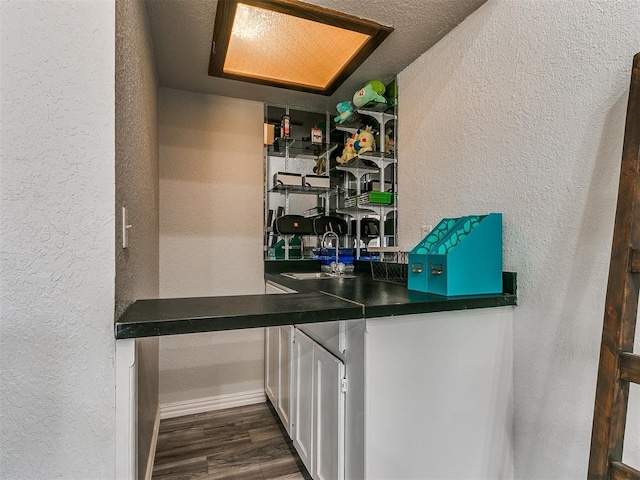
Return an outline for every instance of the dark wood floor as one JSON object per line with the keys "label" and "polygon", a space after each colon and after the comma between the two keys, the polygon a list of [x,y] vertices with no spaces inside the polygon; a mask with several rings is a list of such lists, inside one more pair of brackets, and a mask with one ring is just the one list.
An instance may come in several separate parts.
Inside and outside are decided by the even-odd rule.
{"label": "dark wood floor", "polygon": [[162,420],[160,424],[152,480],[224,479],[263,480],[311,480],[270,404],[263,403],[247,406]]}

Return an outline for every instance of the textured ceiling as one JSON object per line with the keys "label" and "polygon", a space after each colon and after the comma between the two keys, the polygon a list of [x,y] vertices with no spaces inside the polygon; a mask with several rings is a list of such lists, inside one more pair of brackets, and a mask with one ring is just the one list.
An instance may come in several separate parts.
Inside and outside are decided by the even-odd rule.
{"label": "textured ceiling", "polygon": [[[393,26],[395,30],[331,97],[211,77],[207,74],[217,0],[146,0],[151,29],[160,85],[166,87],[313,109],[333,110],[337,102],[349,99],[370,79],[380,79],[386,83],[427,50],[487,0],[314,0],[308,2]],[[286,47],[289,42],[294,42],[295,38],[283,39],[282,62],[287,63]]]}

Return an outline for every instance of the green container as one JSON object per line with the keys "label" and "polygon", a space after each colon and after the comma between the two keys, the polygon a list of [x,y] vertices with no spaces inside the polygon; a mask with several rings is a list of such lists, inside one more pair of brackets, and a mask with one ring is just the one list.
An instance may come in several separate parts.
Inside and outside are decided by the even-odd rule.
{"label": "green container", "polygon": [[[297,235],[290,239],[289,246],[289,259],[301,259],[303,255],[302,254],[303,249],[301,237]],[[271,247],[269,249],[269,259],[274,260],[285,259],[285,240],[281,239]]]}
{"label": "green container", "polygon": [[358,200],[358,204],[364,204],[368,203],[373,204],[390,204],[394,203],[395,198],[395,194],[391,192],[372,191],[359,195]]}

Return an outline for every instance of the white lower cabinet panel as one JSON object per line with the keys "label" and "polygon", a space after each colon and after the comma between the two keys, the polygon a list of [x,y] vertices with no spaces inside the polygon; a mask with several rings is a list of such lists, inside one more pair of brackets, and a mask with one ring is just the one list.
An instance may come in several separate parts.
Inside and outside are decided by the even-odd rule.
{"label": "white lower cabinet panel", "polygon": [[292,365],[291,361],[292,335],[293,326],[265,327],[265,391],[267,395],[279,416],[287,432],[290,433],[291,391],[291,373]]}
{"label": "white lower cabinet panel", "polygon": [[279,327],[269,327],[265,329],[265,392],[274,406],[277,406],[278,379],[279,361]]}
{"label": "white lower cabinet panel", "polygon": [[321,346],[295,328],[293,353],[294,375],[294,400],[292,429],[294,446],[314,480],[344,480],[344,421],[345,393],[342,387],[345,374],[345,365]]}
{"label": "white lower cabinet panel", "polygon": [[513,479],[512,398],[513,375],[512,329],[513,307],[497,308],[400,316],[368,320],[365,338],[365,479],[370,480],[440,480],[444,478],[469,479]]}
{"label": "white lower cabinet panel", "polygon": [[294,343],[293,347],[294,357],[293,363],[294,367],[294,400],[292,430],[292,439],[295,447],[301,459],[309,472],[313,472],[313,364],[314,342],[306,336],[301,334],[296,330],[294,334]]}
{"label": "white lower cabinet panel", "polygon": [[341,388],[345,367],[343,363],[324,349],[314,344],[314,383],[315,391],[314,420],[313,425],[315,445],[314,451],[315,457],[313,464],[312,477],[317,480],[335,480],[344,478],[344,393]]}
{"label": "white lower cabinet panel", "polygon": [[292,336],[293,326],[279,326],[279,365],[278,400],[276,409],[284,425],[287,432],[290,433],[290,426],[291,420],[290,416],[291,408],[291,374],[292,366],[291,362],[292,340]]}
{"label": "white lower cabinet panel", "polygon": [[[292,364],[291,360],[293,327],[288,325],[265,328],[265,392],[276,410],[287,432],[291,436],[291,391],[292,385],[291,380]],[[296,292],[283,286],[270,282],[265,282],[265,294],[283,294]]]}

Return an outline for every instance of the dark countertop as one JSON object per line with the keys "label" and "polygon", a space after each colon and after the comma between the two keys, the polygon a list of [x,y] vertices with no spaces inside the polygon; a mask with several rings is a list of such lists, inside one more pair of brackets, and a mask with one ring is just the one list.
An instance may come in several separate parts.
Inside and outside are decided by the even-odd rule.
{"label": "dark countertop", "polygon": [[299,293],[284,295],[253,295],[139,300],[130,306],[115,324],[115,337],[119,339],[203,332],[352,319],[370,318],[421,313],[517,305],[515,273],[504,272],[504,294],[447,297],[408,290],[405,286],[372,280],[366,262],[356,266],[356,278],[297,280],[282,276],[280,272],[307,271],[320,271],[319,264],[313,261],[274,261],[265,263],[265,279],[297,291]]}
{"label": "dark countertop", "polygon": [[[284,272],[308,271],[304,264],[311,261],[291,262],[287,265],[282,262],[265,262],[265,279],[302,293],[309,292],[320,292],[352,301],[364,307],[364,318],[370,318],[399,315],[503,306],[517,305],[516,286],[516,274],[508,271],[503,274],[503,293],[499,294],[448,297],[408,290],[407,286],[372,280],[368,262],[359,262],[356,266],[356,273],[358,278],[306,280],[297,280],[286,277],[279,273]],[[311,271],[320,271],[319,265]]]}

